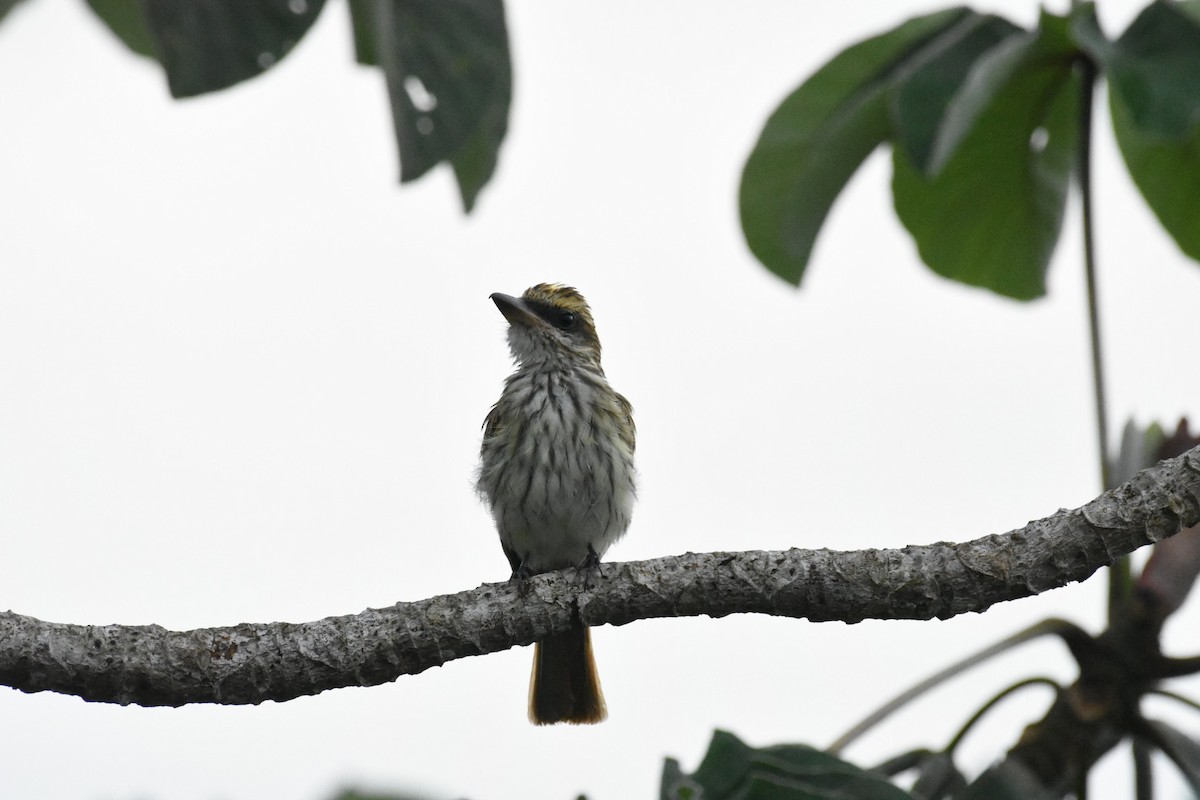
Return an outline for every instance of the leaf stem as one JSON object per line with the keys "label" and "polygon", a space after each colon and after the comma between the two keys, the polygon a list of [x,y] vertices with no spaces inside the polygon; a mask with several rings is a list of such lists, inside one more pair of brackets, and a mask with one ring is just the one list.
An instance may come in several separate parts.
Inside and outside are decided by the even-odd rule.
{"label": "leaf stem", "polygon": [[[1104,364],[1101,337],[1094,231],[1092,177],[1092,124],[1097,67],[1090,58],[1083,56],[1080,60],[1080,102],[1077,177],[1081,198],[1081,222],[1089,324],[1097,439],[1102,490],[1113,488],[1108,433],[1108,417],[1104,375]],[[1128,559],[1122,559],[1113,564],[1110,574],[1108,598],[1109,617],[1111,621],[1128,596],[1131,582]]]}
{"label": "leaf stem", "polygon": [[1200,703],[1186,696],[1167,690],[1155,688],[1147,692],[1148,695],[1155,695],[1174,700],[1190,707],[1195,710],[1200,711]]}
{"label": "leaf stem", "polygon": [[1083,249],[1086,282],[1098,443],[1100,456],[1100,469],[1103,491],[1112,488],[1110,479],[1107,404],[1104,385],[1102,344],[1101,340],[1094,235],[1091,157],[1092,123],[1095,84],[1097,71],[1090,59],[1083,58],[1081,68],[1081,97],[1077,179],[1079,184],[1081,200]]}
{"label": "leaf stem", "polygon": [[1011,695],[1030,686],[1040,685],[1054,688],[1056,697],[1060,695],[1064,688],[1050,678],[1038,676],[1020,681],[1006,688],[989,700],[967,720],[945,748],[946,753],[953,754],[970,730],[996,705]]}
{"label": "leaf stem", "polygon": [[942,669],[894,698],[870,714],[831,744],[826,751],[836,756],[851,743],[903,707],[931,690],[939,687],[950,679],[971,668],[1035,638],[1047,635],[1058,635],[1067,641],[1076,636],[1087,636],[1083,631],[1072,623],[1060,619],[1050,618],[1037,623]]}
{"label": "leaf stem", "polygon": [[1151,758],[1152,749],[1144,739],[1134,737],[1132,741],[1132,755],[1134,768],[1135,790],[1135,800],[1153,800],[1153,766]]}

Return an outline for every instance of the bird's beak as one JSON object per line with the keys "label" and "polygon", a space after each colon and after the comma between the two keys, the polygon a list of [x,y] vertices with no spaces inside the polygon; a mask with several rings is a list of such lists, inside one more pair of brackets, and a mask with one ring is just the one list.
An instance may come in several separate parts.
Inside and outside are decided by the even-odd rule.
{"label": "bird's beak", "polygon": [[493,293],[490,298],[510,324],[519,324],[529,327],[544,325],[544,321],[534,313],[523,300],[501,293]]}

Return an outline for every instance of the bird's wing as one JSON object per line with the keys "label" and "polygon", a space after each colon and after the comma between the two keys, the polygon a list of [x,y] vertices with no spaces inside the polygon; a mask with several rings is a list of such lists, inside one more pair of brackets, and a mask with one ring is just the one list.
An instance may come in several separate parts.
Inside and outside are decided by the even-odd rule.
{"label": "bird's wing", "polygon": [[615,393],[618,405],[621,413],[628,424],[620,428],[620,434],[625,443],[628,447],[631,454],[635,451],[636,441],[636,428],[632,414],[632,407],[630,403],[624,396],[619,393]]}
{"label": "bird's wing", "polygon": [[502,421],[499,409],[499,403],[496,403],[491,409],[485,418],[483,425],[483,445],[486,446],[487,441],[497,435],[500,430]]}

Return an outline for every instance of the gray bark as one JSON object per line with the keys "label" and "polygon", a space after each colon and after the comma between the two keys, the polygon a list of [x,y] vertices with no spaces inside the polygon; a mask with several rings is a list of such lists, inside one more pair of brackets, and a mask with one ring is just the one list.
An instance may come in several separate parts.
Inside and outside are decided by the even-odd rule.
{"label": "gray bark", "polygon": [[87,626],[46,622],[10,612],[0,613],[0,683],[26,692],[55,691],[94,701],[172,707],[189,703],[256,704],[267,700],[282,701],[339,687],[376,685],[456,659],[519,647],[566,628],[576,612],[589,625],[622,625],[644,618],[749,613],[851,622],[867,619],[943,619],[1083,580],[1122,556],[1200,522],[1200,447],[1137,474],[1131,481],[1075,510],[1062,510],[1017,530],[957,544],[944,542],[894,549],[852,551],[806,550],[693,553],[644,561],[606,564],[587,589],[575,569],[533,577],[522,592],[512,584],[485,584],[473,590],[306,623],[251,624],[177,632],[154,626]]}

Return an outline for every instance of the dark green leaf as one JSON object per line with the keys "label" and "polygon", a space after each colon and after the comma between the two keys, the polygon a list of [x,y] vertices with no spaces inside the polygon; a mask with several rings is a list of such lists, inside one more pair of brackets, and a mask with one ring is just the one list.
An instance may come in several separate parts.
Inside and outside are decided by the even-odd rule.
{"label": "dark green leaf", "polygon": [[769,270],[798,286],[819,230],[835,198],[868,154],[891,133],[886,97],[895,80],[921,58],[924,47],[936,48],[938,38],[975,13],[964,9],[953,9],[910,20],[893,30],[849,47],[821,68],[780,104],[769,118],[743,169],[739,197],[742,228],[751,251]]}
{"label": "dark green leaf", "polygon": [[0,0],[0,20],[3,20],[11,9],[22,0]]}
{"label": "dark green leaf", "polygon": [[[925,172],[936,176],[955,154],[965,138],[975,131],[982,115],[998,102],[998,95],[1026,77],[1026,73],[1042,68],[1042,61],[1057,54],[1069,54],[1071,47],[1061,19],[1042,15],[1046,29],[1006,38],[1002,46],[992,49],[986,57],[972,62],[970,71],[946,109],[934,139],[932,153]],[[1071,68],[1070,62],[1064,59],[1050,67],[1051,71],[1066,74]]]}
{"label": "dark green leaf", "polygon": [[354,789],[344,789],[330,799],[333,800],[424,800],[419,796],[407,793],[391,793],[365,792]]}
{"label": "dark green leaf", "polygon": [[171,94],[175,97],[187,97],[225,88],[261,73],[284,57],[312,25],[324,4],[323,0],[178,0],[142,0],[148,25],[167,75]]}
{"label": "dark green leaf", "polygon": [[738,800],[819,800],[912,800],[911,796],[882,779],[866,775],[861,779],[851,779],[827,781],[818,776],[797,777],[792,775],[767,772],[752,774],[734,797]]}
{"label": "dark green leaf", "polygon": [[816,749],[800,745],[782,745],[759,749],[751,748],[728,732],[716,731],[704,760],[693,775],[687,777],[671,759],[665,768],[661,796],[665,800],[723,800],[730,798],[753,800],[827,800],[831,797],[844,797],[859,800],[912,800],[908,795],[882,778]]}
{"label": "dark green leaf", "polygon": [[934,152],[951,154],[935,178],[926,179],[898,147],[893,150],[893,193],[897,214],[915,239],[923,261],[941,275],[1018,299],[1031,299],[1045,293],[1045,272],[1058,237],[1077,140],[1078,81],[1072,68],[1076,51],[1068,36],[1066,19],[1043,14],[1038,31],[1007,39],[980,58],[946,112]]}
{"label": "dark green leaf", "polygon": [[955,795],[954,800],[1058,800],[1060,795],[1052,791],[1038,781],[1035,775],[1014,759],[1008,759],[988,769],[960,793]]}
{"label": "dark green leaf", "polygon": [[1146,720],[1145,723],[1152,735],[1152,743],[1161,749],[1166,756],[1173,762],[1189,785],[1193,793],[1200,793],[1200,741],[1183,733],[1167,723],[1155,720]]}
{"label": "dark green leaf", "polygon": [[871,770],[892,779],[903,773],[916,773],[910,793],[915,800],[935,800],[952,795],[967,785],[965,780],[954,764],[952,753],[945,751],[934,752],[926,748],[919,748],[894,756]]}
{"label": "dark green leaf", "polygon": [[940,752],[921,762],[917,770],[917,777],[912,787],[911,793],[916,800],[934,800],[952,795],[966,787],[966,780],[955,765],[951,753]]}
{"label": "dark green leaf", "polygon": [[695,773],[690,779],[704,788],[706,796],[723,797],[730,795],[742,784],[746,776],[753,767],[754,750],[732,734],[722,730],[715,730],[709,749]]}
{"label": "dark green leaf", "polygon": [[1158,0],[1145,9],[1108,51],[1104,64],[1111,92],[1118,95],[1128,111],[1130,120],[1142,135],[1180,140],[1190,137],[1200,122],[1200,32],[1200,21],[1175,4]]}
{"label": "dark green leaf", "polygon": [[140,3],[136,0],[88,0],[88,4],[92,10],[127,47],[133,52],[150,58],[157,59],[153,43],[153,38],[147,25]]}
{"label": "dark green leaf", "polygon": [[915,769],[924,761],[936,755],[935,753],[927,748],[917,748],[889,758],[885,761],[871,768],[871,771],[891,778],[902,773]]}
{"label": "dark green leaf", "polygon": [[379,63],[377,48],[378,28],[375,13],[377,5],[377,0],[349,0],[349,9],[351,17],[356,61],[360,64],[376,67]]}
{"label": "dark green leaf", "polygon": [[684,774],[679,763],[676,759],[667,757],[664,762],[662,778],[660,784],[660,800],[696,800],[699,792],[699,786]]}
{"label": "dark green leaf", "polygon": [[1200,261],[1200,138],[1200,126],[1194,128],[1190,136],[1182,140],[1158,138],[1145,133],[1136,125],[1120,91],[1109,91],[1109,99],[1113,125],[1119,147],[1131,176],[1146,201],[1164,227],[1185,254]]}
{"label": "dark green leaf", "polygon": [[923,171],[932,172],[931,163],[936,136],[941,126],[943,114],[980,56],[1001,42],[1024,31],[1006,20],[996,16],[970,14],[937,38],[937,46],[924,48],[921,59],[898,83],[889,100],[895,143],[903,147],[911,162]]}
{"label": "dark green leaf", "polygon": [[453,158],[452,163],[465,210],[470,212],[480,191],[490,178],[495,169],[499,145],[507,131],[507,106],[491,105],[472,136]]}
{"label": "dark green leaf", "polygon": [[506,132],[512,86],[512,74],[506,26],[502,0],[387,0],[380,4],[378,56],[386,75],[401,163],[401,182],[418,179],[439,162],[448,161],[454,166],[465,209],[470,211],[479,191],[495,170],[499,148]]}
{"label": "dark green leaf", "polygon": [[1200,68],[1200,2],[1192,1],[1176,4],[1157,2],[1146,8],[1106,54],[1103,63],[1110,82],[1109,103],[1118,144],[1132,178],[1165,229],[1187,256],[1200,261],[1200,225],[1196,210],[1200,205],[1200,85],[1195,78]]}
{"label": "dark green leaf", "polygon": [[1099,25],[1094,2],[1087,2],[1075,7],[1071,10],[1069,28],[1072,39],[1093,61],[1103,64],[1109,60],[1113,51],[1114,43],[1104,34]]}

